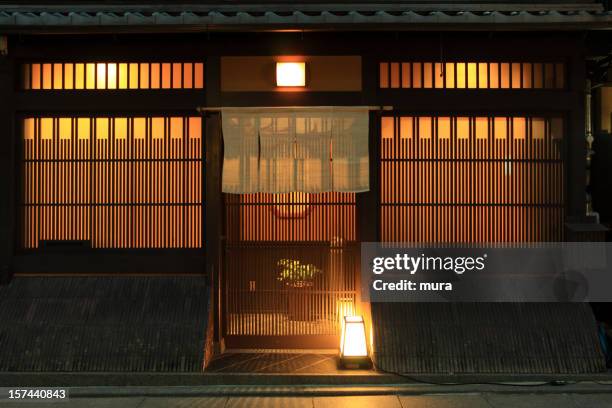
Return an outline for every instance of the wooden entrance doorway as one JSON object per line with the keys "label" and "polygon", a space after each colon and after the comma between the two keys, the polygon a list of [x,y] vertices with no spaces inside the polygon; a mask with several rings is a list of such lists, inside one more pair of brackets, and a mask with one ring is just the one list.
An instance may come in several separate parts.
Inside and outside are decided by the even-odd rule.
{"label": "wooden entrance doorway", "polygon": [[299,193],[277,194],[229,194],[225,196],[225,267],[223,283],[224,330],[226,346],[230,348],[335,348],[338,344],[341,316],[354,310],[356,293],[355,280],[358,266],[355,219],[355,193],[331,193],[313,194]]}

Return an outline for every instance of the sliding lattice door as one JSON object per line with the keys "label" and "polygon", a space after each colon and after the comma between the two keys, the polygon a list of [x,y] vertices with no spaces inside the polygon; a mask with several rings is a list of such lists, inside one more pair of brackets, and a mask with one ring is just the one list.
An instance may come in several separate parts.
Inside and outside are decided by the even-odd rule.
{"label": "sliding lattice door", "polygon": [[355,218],[355,195],[351,193],[332,193],[310,194],[301,193],[275,194],[226,194],[226,265],[224,288],[225,292],[226,340],[230,347],[337,347],[340,317],[353,310],[355,298],[355,274],[357,269]]}

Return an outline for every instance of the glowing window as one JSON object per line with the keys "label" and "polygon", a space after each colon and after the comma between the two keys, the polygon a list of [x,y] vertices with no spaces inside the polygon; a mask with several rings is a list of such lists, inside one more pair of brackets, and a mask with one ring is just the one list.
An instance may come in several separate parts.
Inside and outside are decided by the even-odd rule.
{"label": "glowing window", "polygon": [[152,125],[152,129],[151,133],[153,139],[163,139],[165,132],[165,122],[163,117],[154,117],[151,121]]}
{"label": "glowing window", "polygon": [[398,63],[391,63],[391,88],[399,88],[400,86],[400,64]]}
{"label": "glowing window", "polygon": [[441,63],[435,63],[434,68],[434,82],[435,88],[444,88],[444,83],[445,77],[443,69],[444,65]]}
{"label": "glowing window", "polygon": [[423,87],[426,88],[432,88],[433,86],[433,82],[432,78],[433,74],[433,64],[429,63],[424,63],[423,66]]}
{"label": "glowing window", "polygon": [[402,88],[408,88],[410,87],[411,79],[411,64],[407,63],[402,63],[401,66]]}
{"label": "glowing window", "polygon": [[95,89],[96,83],[95,79],[96,75],[96,65],[92,63],[88,63],[87,65],[86,63],[86,77],[85,82],[87,90],[88,89]]}
{"label": "glowing window", "polygon": [[432,118],[430,117],[419,117],[419,138],[424,139],[431,139],[432,135]]}
{"label": "glowing window", "polygon": [[104,118],[100,117],[95,119],[96,127],[96,139],[103,140],[107,140],[109,137],[109,118]]}
{"label": "glowing window", "polygon": [[64,78],[65,76],[64,85],[64,89],[73,89],[74,87],[74,65],[72,64],[65,64],[64,67]]}
{"label": "glowing window", "polygon": [[487,139],[488,137],[489,125],[489,119],[486,117],[478,117],[476,118],[475,119],[475,135],[476,139]]}
{"label": "glowing window", "polygon": [[35,131],[35,119],[33,118],[25,118],[23,124],[23,133],[24,139],[34,139]]}
{"label": "glowing window", "polygon": [[43,89],[52,89],[52,64],[44,64],[42,65],[43,69]]}
{"label": "glowing window", "polygon": [[133,138],[136,139],[145,139],[146,137],[146,118],[142,117],[137,117],[133,119]]}
{"label": "glowing window", "polygon": [[106,89],[106,64],[96,64],[97,68],[96,77],[97,82],[96,85],[96,89]]}
{"label": "glowing window", "polygon": [[468,70],[468,88],[477,88],[478,79],[477,64],[475,63],[469,63],[467,64]]}
{"label": "glowing window", "polygon": [[457,84],[456,87],[459,88],[465,88],[466,86],[466,64],[462,63],[458,63],[457,62],[456,67]]}
{"label": "glowing window", "polygon": [[173,139],[181,139],[183,136],[183,118],[181,117],[174,117],[170,118],[170,137]]}
{"label": "glowing window", "polygon": [[453,63],[446,63],[445,66],[445,87],[447,88],[451,88],[451,89],[455,87],[455,64]]}
{"label": "glowing window", "polygon": [[91,121],[90,118],[78,118],[77,120],[78,138],[81,139],[89,139],[90,137],[90,125]]}
{"label": "glowing window", "polygon": [[495,139],[506,139],[507,137],[507,123],[506,118],[500,117],[495,117],[494,122],[494,135]]}
{"label": "glowing window", "polygon": [[107,69],[108,76],[107,77],[107,88],[110,89],[117,89],[117,64],[108,64]]}
{"label": "glowing window", "polygon": [[163,63],[155,62],[151,63],[123,62],[96,62],[84,63],[54,62],[52,63],[28,63],[22,65],[21,87],[25,90],[84,90],[149,89],[200,89],[204,87],[204,63],[183,62]]}
{"label": "glowing window", "polygon": [[386,116],[381,118],[381,130],[382,138],[385,139],[393,139],[394,135],[394,118],[392,117],[386,117]]}
{"label": "glowing window", "polygon": [[413,118],[411,117],[401,117],[400,120],[400,138],[403,139],[411,139],[413,136]]}
{"label": "glowing window", "polygon": [[451,118],[449,117],[439,117],[437,121],[438,127],[438,138],[441,139],[450,139],[451,135]]}
{"label": "glowing window", "polygon": [[286,86],[287,87],[304,87],[306,84],[306,62],[276,62],[276,85],[280,87]]}
{"label": "glowing window", "polygon": [[53,139],[53,122],[54,122],[53,118],[43,118],[41,119],[40,120],[40,138],[44,140],[49,140]]}
{"label": "glowing window", "polygon": [[148,89],[149,87],[149,64],[140,64],[140,74],[139,72],[140,78],[140,82],[139,89]]}
{"label": "glowing window", "polygon": [[456,126],[457,138],[460,139],[469,139],[470,131],[470,121],[468,117],[458,117],[457,119]]}
{"label": "glowing window", "polygon": [[513,138],[518,140],[525,139],[526,137],[526,119],[523,117],[516,117],[512,119],[513,134]]}
{"label": "glowing window", "polygon": [[53,64],[53,88],[56,89],[63,89],[63,73],[62,64]]}
{"label": "glowing window", "polygon": [[114,133],[115,139],[127,139],[128,129],[128,122],[127,118],[115,118],[114,121]]}
{"label": "glowing window", "polygon": [[[202,140],[196,137],[171,140],[170,127],[162,128],[162,139],[168,143],[152,142],[150,118],[65,116],[61,117],[27,117],[22,120],[23,137],[21,150],[24,176],[24,199],[21,204],[21,231],[20,248],[39,249],[44,241],[64,241],[69,240],[88,241],[92,248],[201,248],[203,244],[203,195],[201,179],[202,165]],[[193,123],[194,133],[203,125],[200,117],[175,117],[160,117],[172,123]],[[135,122],[145,124],[144,140],[134,141],[135,134],[127,130]]]}
{"label": "glowing window", "polygon": [[381,63],[380,65],[379,84],[380,88],[388,88],[389,86],[389,64],[387,63]]}
{"label": "glowing window", "polygon": [[202,135],[202,118],[200,117],[190,117],[188,121],[189,131],[189,137],[195,139],[200,139]]}
{"label": "glowing window", "polygon": [[479,63],[478,66],[478,88],[486,89],[489,88],[488,81],[488,68],[487,63]]}
{"label": "glowing window", "polygon": [[59,118],[59,139],[62,140],[68,140],[72,139],[72,119],[70,118]]}

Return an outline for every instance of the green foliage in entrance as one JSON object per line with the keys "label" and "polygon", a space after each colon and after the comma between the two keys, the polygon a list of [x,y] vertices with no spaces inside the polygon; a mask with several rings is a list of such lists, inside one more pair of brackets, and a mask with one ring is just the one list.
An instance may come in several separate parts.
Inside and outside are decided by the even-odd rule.
{"label": "green foliage in entrance", "polygon": [[315,278],[322,273],[322,270],[311,264],[306,264],[302,263],[298,260],[290,259],[281,259],[276,263],[282,269],[279,273],[278,280],[285,283],[287,286],[296,287],[307,287],[312,286]]}

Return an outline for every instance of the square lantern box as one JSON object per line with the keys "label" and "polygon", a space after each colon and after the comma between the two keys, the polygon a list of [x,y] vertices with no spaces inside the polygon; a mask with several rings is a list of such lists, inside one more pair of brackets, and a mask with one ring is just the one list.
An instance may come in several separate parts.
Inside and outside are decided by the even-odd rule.
{"label": "square lantern box", "polygon": [[365,322],[362,316],[345,316],[343,320],[340,349],[340,368],[372,368],[372,362],[368,354],[366,338]]}

